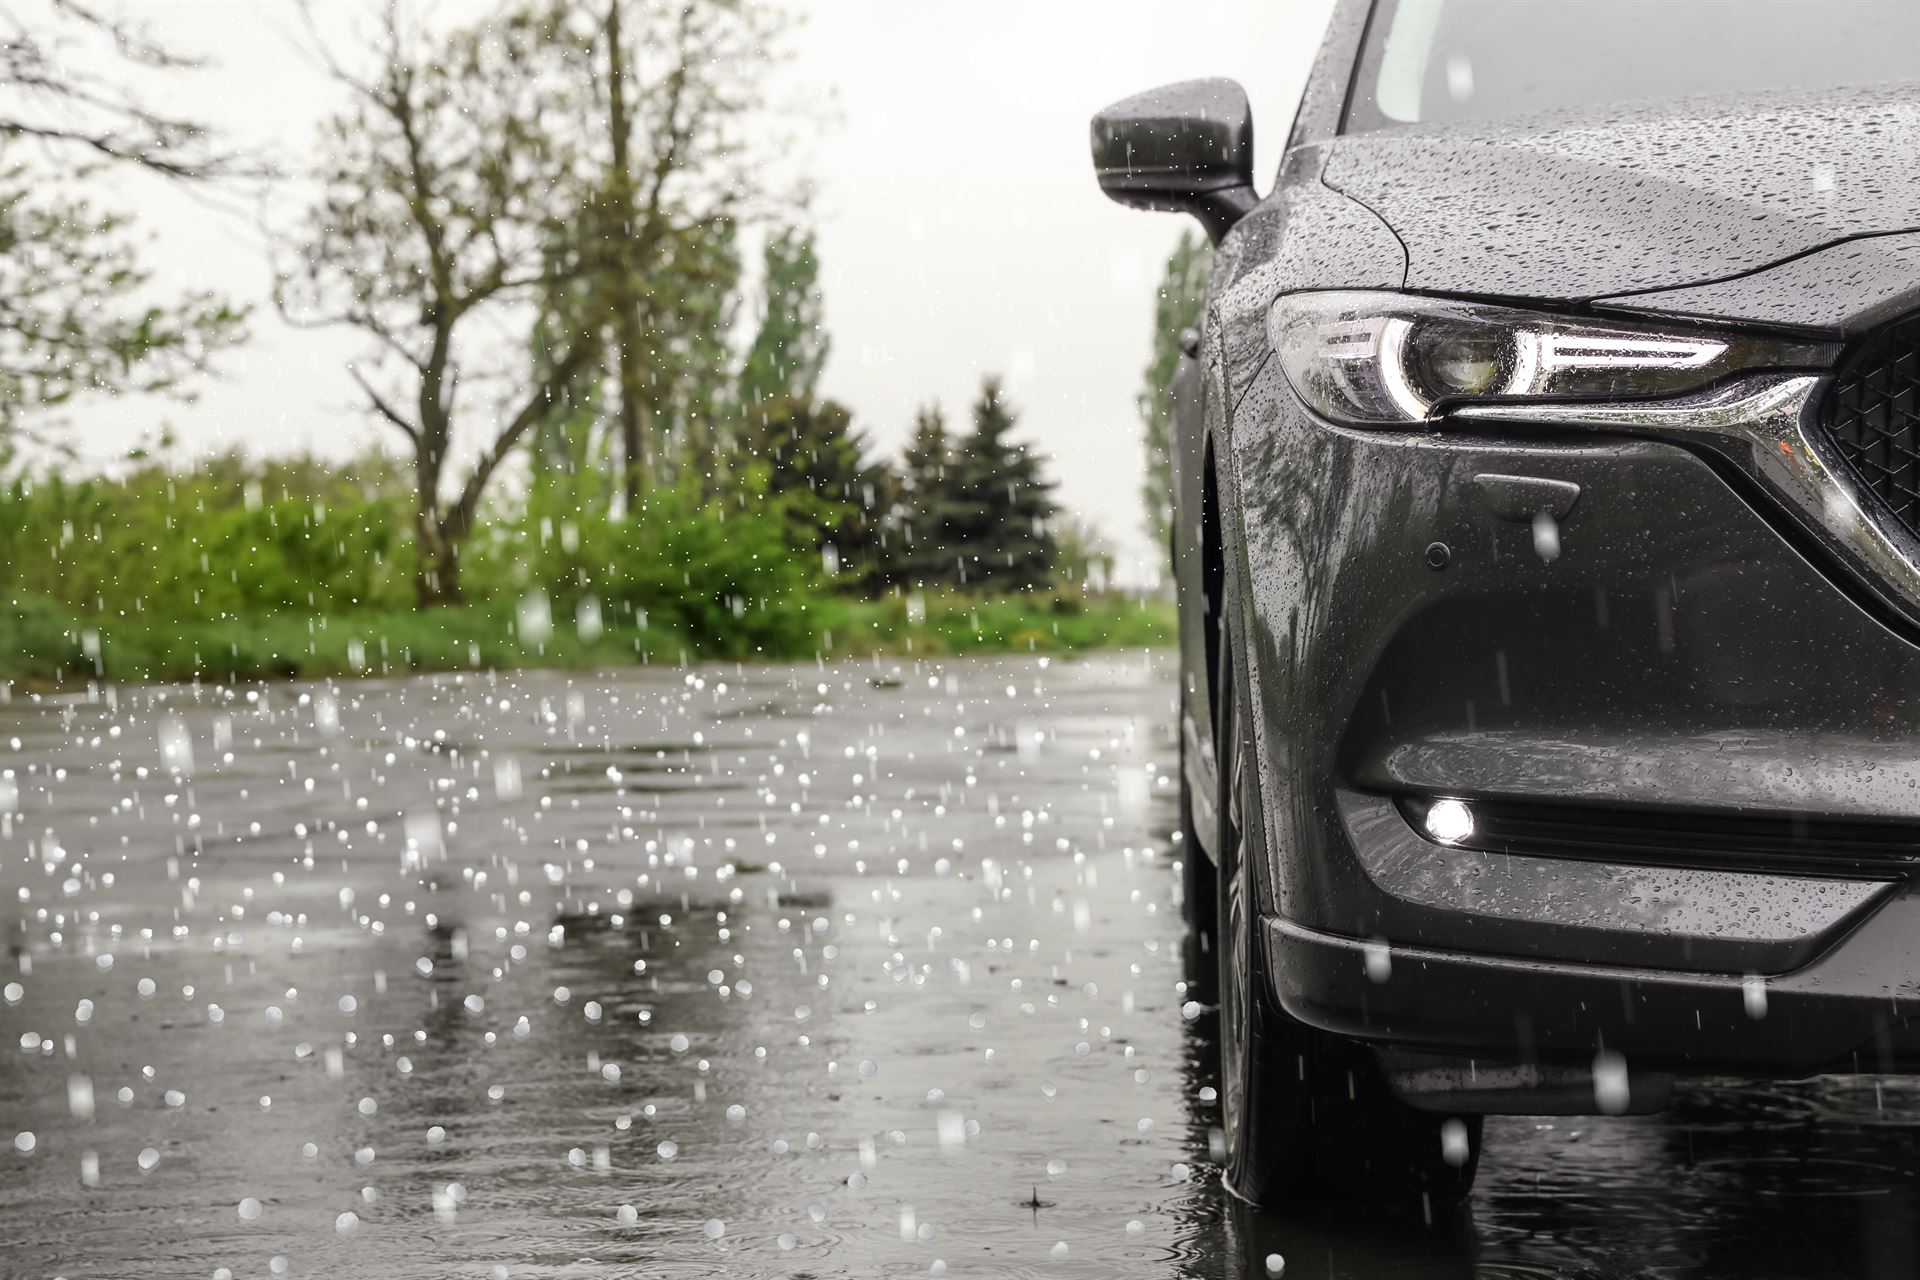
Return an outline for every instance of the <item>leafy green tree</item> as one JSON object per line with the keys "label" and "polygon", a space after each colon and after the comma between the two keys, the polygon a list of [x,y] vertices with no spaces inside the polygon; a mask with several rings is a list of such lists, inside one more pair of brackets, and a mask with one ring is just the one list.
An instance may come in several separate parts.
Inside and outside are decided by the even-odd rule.
{"label": "leafy green tree", "polygon": [[812,399],[831,344],[825,329],[813,232],[788,228],[769,238],[764,250],[764,301],[761,322],[745,360],[739,389],[743,410],[750,413],[755,406],[783,397],[803,401]]}
{"label": "leafy green tree", "polygon": [[764,187],[769,169],[742,142],[748,120],[758,112],[779,16],[754,0],[687,0],[667,5],[621,0],[527,0],[520,29],[550,54],[544,73],[572,95],[577,133],[569,145],[595,169],[577,218],[585,268],[592,276],[605,307],[606,349],[612,365],[623,501],[633,511],[660,469],[662,439],[679,413],[699,469],[716,451],[706,419],[691,416],[714,396],[712,354],[722,348],[740,268],[731,231]]}
{"label": "leafy green tree", "polygon": [[1041,460],[1010,437],[1018,418],[1003,398],[998,378],[987,376],[974,407],[974,428],[957,446],[946,477],[951,503],[946,529],[959,587],[981,590],[1035,591],[1050,586],[1059,552],[1050,524],[1058,509],[1050,496],[1055,485],[1043,475]]}
{"label": "leafy green tree", "polygon": [[[603,465],[605,444],[598,430],[606,415],[602,383],[594,369],[581,368],[557,391],[554,409],[537,424],[528,440],[531,485],[544,509],[570,509],[576,512],[608,501],[613,486],[605,480],[611,469]],[[555,291],[561,296],[537,319],[530,349],[537,377],[545,377],[555,349],[563,343],[553,334],[571,321],[566,294],[574,289],[565,288]]]}
{"label": "leafy green tree", "polygon": [[199,183],[233,172],[237,164],[200,125],[157,109],[125,86],[135,76],[186,71],[197,65],[156,41],[141,25],[73,0],[31,10],[10,5],[0,13],[0,433],[38,429],[82,393],[158,392],[186,396],[192,375],[207,371],[215,354],[244,338],[244,311],[209,293],[196,292],[165,302],[153,300],[124,216],[106,212],[57,188],[91,166],[142,169],[180,182]]}
{"label": "leafy green tree", "polygon": [[1152,352],[1136,402],[1144,428],[1148,471],[1142,490],[1148,534],[1164,556],[1170,547],[1173,489],[1171,454],[1171,385],[1181,354],[1179,342],[1181,331],[1197,326],[1211,264],[1211,248],[1204,237],[1184,230],[1165,267],[1155,301]]}
{"label": "leafy green tree", "polygon": [[665,478],[695,477],[706,493],[717,496],[726,486],[732,433],[738,424],[735,396],[735,352],[729,341],[738,309],[741,267],[734,224],[727,223],[684,245],[667,264],[659,287],[653,291],[657,300],[672,291],[672,307],[661,309],[672,321],[655,327],[647,378],[654,420],[662,445],[656,470]]}
{"label": "leafy green tree", "polygon": [[1071,516],[1054,522],[1054,530],[1059,549],[1055,577],[1058,583],[1089,595],[1102,595],[1112,587],[1117,561],[1106,545],[1098,529],[1083,518]]}

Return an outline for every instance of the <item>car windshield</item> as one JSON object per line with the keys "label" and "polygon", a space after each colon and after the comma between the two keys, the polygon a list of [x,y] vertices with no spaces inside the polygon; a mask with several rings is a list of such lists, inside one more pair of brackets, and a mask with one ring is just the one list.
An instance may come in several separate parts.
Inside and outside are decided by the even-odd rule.
{"label": "car windshield", "polygon": [[1370,26],[1346,126],[1350,133],[1416,123],[1445,123],[1634,100],[1915,80],[1920,73],[1920,5],[1908,0],[1576,0],[1381,0]]}

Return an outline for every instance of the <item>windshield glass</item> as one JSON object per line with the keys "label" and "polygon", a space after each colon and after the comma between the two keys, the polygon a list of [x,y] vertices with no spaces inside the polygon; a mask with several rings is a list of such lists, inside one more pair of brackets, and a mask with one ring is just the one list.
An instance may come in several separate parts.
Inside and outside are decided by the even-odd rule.
{"label": "windshield glass", "polygon": [[1559,0],[1382,0],[1371,22],[1346,126],[1350,133],[1414,123],[1444,123],[1641,99],[1914,80],[1920,73],[1920,5],[1910,0]]}

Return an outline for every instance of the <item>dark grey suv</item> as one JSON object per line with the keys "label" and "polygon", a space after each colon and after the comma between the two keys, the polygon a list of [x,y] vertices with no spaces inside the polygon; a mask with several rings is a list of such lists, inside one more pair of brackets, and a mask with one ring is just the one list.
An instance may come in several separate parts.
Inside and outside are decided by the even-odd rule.
{"label": "dark grey suv", "polygon": [[1121,203],[1196,214],[1219,245],[1201,327],[1176,382],[1176,570],[1180,593],[1188,902],[1198,946],[1217,959],[1222,1111],[1230,1186],[1256,1203],[1303,1193],[1465,1195],[1485,1113],[1623,1113],[1658,1108],[1681,1072],[1773,1076],[1920,1070],[1920,235],[1920,4],[1347,0],[1336,10],[1268,196],[1254,192],[1247,100],[1231,81],[1178,84],[1115,104],[1092,124],[1100,185]]}

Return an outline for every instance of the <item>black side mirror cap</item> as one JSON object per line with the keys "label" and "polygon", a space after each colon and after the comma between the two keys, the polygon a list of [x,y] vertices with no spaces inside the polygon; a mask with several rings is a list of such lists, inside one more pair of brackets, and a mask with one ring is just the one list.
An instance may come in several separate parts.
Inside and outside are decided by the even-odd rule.
{"label": "black side mirror cap", "polygon": [[1187,212],[1199,219],[1215,245],[1259,201],[1252,180],[1253,126],[1248,96],[1236,81],[1216,78],[1182,82],[1153,89],[1115,103],[1094,116],[1091,129],[1092,156],[1099,184],[1108,197],[1129,207]]}

